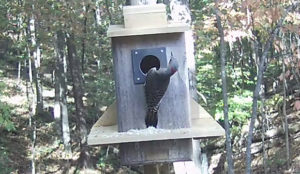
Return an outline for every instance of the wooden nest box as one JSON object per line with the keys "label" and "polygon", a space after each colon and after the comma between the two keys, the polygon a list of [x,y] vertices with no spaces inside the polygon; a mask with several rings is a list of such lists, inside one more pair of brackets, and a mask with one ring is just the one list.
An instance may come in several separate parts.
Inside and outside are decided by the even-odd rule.
{"label": "wooden nest box", "polygon": [[[167,23],[166,9],[164,4],[157,4],[153,5],[129,6],[123,7],[124,25],[111,25],[108,30],[108,35],[112,40],[112,46],[114,66],[116,94],[116,102],[112,104],[93,127],[88,138],[88,145],[120,144],[120,155],[122,164],[129,165],[136,165],[163,162],[170,162],[191,160],[192,152],[192,138],[216,137],[224,135],[224,131],[207,113],[203,108],[190,98],[188,82],[188,72],[186,56],[185,31],[189,30],[189,25],[178,23]],[[146,110],[146,104],[144,92],[144,85],[145,75],[150,68],[155,67],[159,68],[166,67],[170,58],[171,52],[177,60],[179,64],[178,72],[172,76],[167,90],[161,102],[158,114],[158,122],[157,129],[153,128],[146,128],[145,122]]]}

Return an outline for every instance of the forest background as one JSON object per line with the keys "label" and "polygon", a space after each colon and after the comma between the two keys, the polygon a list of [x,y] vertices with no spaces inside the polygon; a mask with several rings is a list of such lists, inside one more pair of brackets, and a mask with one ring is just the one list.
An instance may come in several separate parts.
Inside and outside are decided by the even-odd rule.
{"label": "forest background", "polygon": [[[106,34],[109,24],[122,24],[122,7],[127,2],[120,0],[90,0],[80,1],[58,0],[0,0],[0,138],[0,173],[73,173],[87,169],[100,173],[142,173],[141,167],[129,167],[121,166],[118,159],[118,146],[88,147],[86,141],[88,132],[107,107],[115,100],[112,59],[110,41]],[[269,173],[300,172],[300,9],[298,1],[264,0],[229,1],[195,0],[164,0],[171,20],[175,11],[183,16],[190,16],[186,22],[190,23],[193,33],[196,67],[193,77],[196,81],[198,101],[226,130],[226,138],[201,141],[201,151],[207,155],[209,173],[246,173]],[[184,9],[188,14],[181,13],[180,9]]]}

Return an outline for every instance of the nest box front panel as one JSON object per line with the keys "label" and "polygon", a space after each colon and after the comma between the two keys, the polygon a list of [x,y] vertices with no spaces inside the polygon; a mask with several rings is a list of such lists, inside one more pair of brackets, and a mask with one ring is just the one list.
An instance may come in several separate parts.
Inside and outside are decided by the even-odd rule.
{"label": "nest box front panel", "polygon": [[144,78],[146,73],[150,68],[154,67],[158,68],[163,67],[167,67],[167,63],[170,59],[171,51],[178,62],[179,66],[178,72],[172,76],[167,90],[160,104],[158,115],[158,124],[157,128],[168,129],[184,128],[190,127],[189,106],[188,75],[186,61],[186,50],[184,33],[170,33],[168,34],[142,35],[138,36],[116,37],[112,38],[112,44],[114,63],[114,67],[116,91],[118,114],[118,127],[120,132],[127,131],[131,129],[142,129],[146,128],[145,124],[146,108],[146,104],[144,90]]}

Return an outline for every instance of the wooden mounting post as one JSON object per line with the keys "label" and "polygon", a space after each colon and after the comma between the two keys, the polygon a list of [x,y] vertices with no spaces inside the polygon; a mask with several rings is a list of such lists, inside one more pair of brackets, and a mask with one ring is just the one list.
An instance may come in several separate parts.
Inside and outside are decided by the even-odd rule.
{"label": "wooden mounting post", "polygon": [[144,165],[144,174],[170,174],[170,169],[168,163],[164,163],[162,164],[158,164]]}

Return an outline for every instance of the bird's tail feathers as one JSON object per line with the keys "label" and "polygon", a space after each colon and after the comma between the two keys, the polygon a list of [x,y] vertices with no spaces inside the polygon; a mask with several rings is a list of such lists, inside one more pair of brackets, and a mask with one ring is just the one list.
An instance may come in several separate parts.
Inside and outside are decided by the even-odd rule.
{"label": "bird's tail feathers", "polygon": [[156,108],[149,108],[147,112],[147,114],[145,120],[146,127],[152,126],[156,128],[157,127],[158,119],[157,115],[158,109]]}

